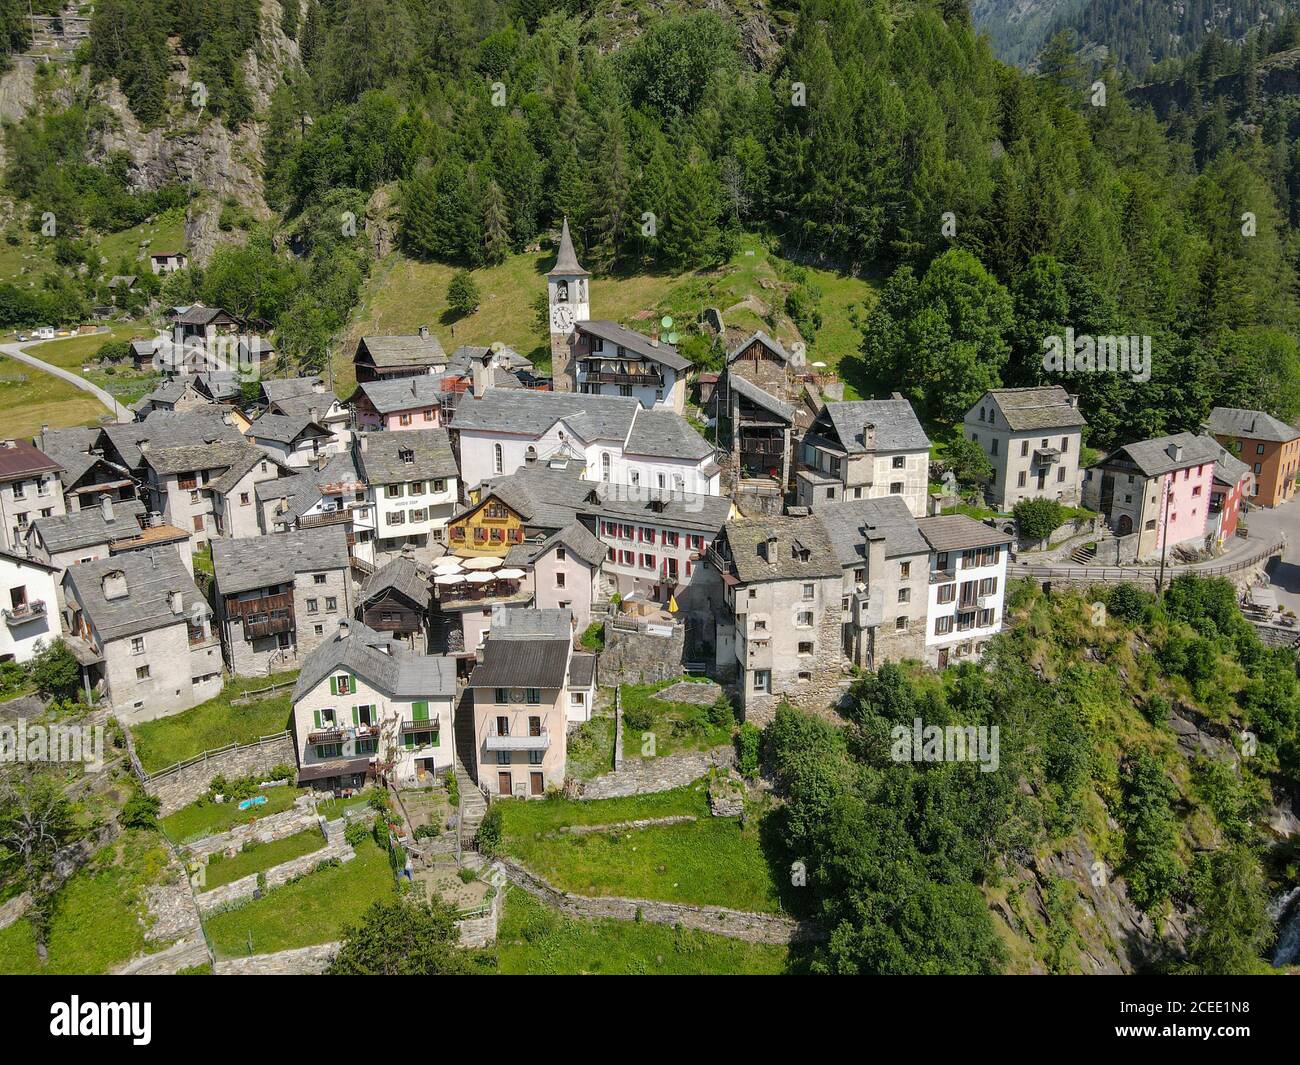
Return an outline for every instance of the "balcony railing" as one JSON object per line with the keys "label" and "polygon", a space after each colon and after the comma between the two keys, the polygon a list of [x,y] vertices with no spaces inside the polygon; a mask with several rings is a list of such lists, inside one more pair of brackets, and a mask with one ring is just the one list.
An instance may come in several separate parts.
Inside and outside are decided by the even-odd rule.
{"label": "balcony railing", "polygon": [[1039,465],[1051,465],[1059,462],[1061,458],[1060,449],[1052,448],[1038,448],[1033,451],[1034,461]]}
{"label": "balcony railing", "polygon": [[659,388],[664,387],[664,379],[658,375],[650,374],[638,374],[601,371],[584,371],[581,376],[582,382],[590,384],[605,384],[628,385]]}
{"label": "balcony railing", "polygon": [[48,611],[44,600],[33,600],[24,604],[3,610],[6,622],[11,625],[23,624],[45,616]]}
{"label": "balcony railing", "polygon": [[781,438],[761,437],[742,437],[739,442],[739,447],[742,452],[769,454],[781,454],[784,449],[784,442]]}
{"label": "balcony railing", "polygon": [[929,581],[930,584],[936,584],[952,582],[956,579],[955,569],[931,570]]}
{"label": "balcony railing", "polygon": [[440,729],[440,721],[438,713],[427,719],[414,719],[402,720],[401,729],[402,734],[435,731]]}
{"label": "balcony railing", "polygon": [[546,725],[542,724],[537,734],[512,735],[499,733],[495,721],[491,721],[485,741],[485,748],[490,751],[543,751],[549,749],[550,741],[549,731]]}
{"label": "balcony railing", "polygon": [[233,598],[227,598],[225,608],[227,616],[231,618],[244,617],[250,614],[268,614],[278,611],[288,610],[292,612],[292,596],[287,593],[281,593],[245,600],[240,600]]}

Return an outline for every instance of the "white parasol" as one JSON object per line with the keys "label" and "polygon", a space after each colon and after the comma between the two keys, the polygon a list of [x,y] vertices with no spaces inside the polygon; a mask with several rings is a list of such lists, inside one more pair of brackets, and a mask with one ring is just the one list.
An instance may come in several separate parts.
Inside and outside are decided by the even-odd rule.
{"label": "white parasol", "polygon": [[464,568],[470,570],[486,570],[498,568],[502,563],[503,559],[498,557],[485,556],[468,559],[463,564]]}
{"label": "white parasol", "polygon": [[526,571],[514,568],[508,568],[497,571],[495,576],[501,579],[510,580],[515,580],[526,576]]}
{"label": "white parasol", "polygon": [[467,580],[471,583],[477,584],[490,582],[496,579],[495,575],[485,572],[476,572],[468,575]]}
{"label": "white parasol", "polygon": [[443,586],[460,584],[464,582],[464,577],[459,575],[449,574],[442,574],[435,576],[434,581],[435,585]]}

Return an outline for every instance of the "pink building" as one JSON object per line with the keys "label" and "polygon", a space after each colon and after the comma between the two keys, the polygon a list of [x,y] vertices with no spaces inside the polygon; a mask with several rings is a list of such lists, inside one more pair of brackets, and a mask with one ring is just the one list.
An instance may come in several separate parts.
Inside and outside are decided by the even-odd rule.
{"label": "pink building", "polygon": [[1221,449],[1212,438],[1187,432],[1124,445],[1085,472],[1084,505],[1101,512],[1115,535],[1121,538],[1136,536],[1131,557],[1142,559],[1160,555],[1167,541],[1169,548],[1179,544],[1205,547],[1215,472]]}
{"label": "pink building", "polygon": [[350,400],[353,406],[358,427],[363,430],[409,430],[435,428],[444,425],[443,404],[447,387],[441,375],[424,375],[405,378],[386,379],[360,383]]}

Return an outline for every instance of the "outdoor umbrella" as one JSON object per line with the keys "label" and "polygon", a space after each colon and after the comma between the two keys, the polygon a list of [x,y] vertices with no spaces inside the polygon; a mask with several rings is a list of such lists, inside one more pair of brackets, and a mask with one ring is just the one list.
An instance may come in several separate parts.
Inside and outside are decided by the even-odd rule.
{"label": "outdoor umbrella", "polygon": [[481,557],[471,558],[463,563],[464,568],[471,570],[483,570],[494,569],[502,564],[502,558],[485,556]]}

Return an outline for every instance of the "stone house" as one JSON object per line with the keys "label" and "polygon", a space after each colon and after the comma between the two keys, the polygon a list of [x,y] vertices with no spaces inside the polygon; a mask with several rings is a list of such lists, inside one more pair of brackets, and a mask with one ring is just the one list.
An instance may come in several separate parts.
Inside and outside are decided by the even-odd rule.
{"label": "stone house", "polygon": [[213,530],[217,536],[238,539],[260,536],[263,532],[257,497],[258,486],[264,483],[276,481],[289,472],[287,468],[259,448],[249,446],[236,456],[229,468],[207,484],[206,491],[210,498]]}
{"label": "stone house", "polygon": [[324,465],[269,481],[260,481],[255,487],[255,497],[262,531],[270,533],[335,525],[343,527],[352,557],[364,566],[373,566],[375,545],[375,505],[370,489],[358,468],[356,449],[329,457]]}
{"label": "stone house", "polygon": [[0,662],[28,662],[41,649],[60,636],[57,568],[45,562],[6,550],[0,550],[0,609],[4,613],[0,625]]}
{"label": "stone house", "polygon": [[939,515],[918,520],[917,525],[930,548],[928,572],[929,590],[926,618],[925,663],[940,669],[957,660],[981,655],[991,637],[1001,630],[1004,618],[1004,599],[1011,535],[963,515]]}
{"label": "stone house", "polygon": [[574,657],[572,646],[573,619],[568,611],[556,610],[507,611],[495,618],[468,680],[473,708],[473,743],[477,781],[490,795],[540,799],[548,789],[562,787],[567,767],[567,731],[571,711],[575,720],[586,720],[594,693],[594,673],[585,659],[575,670]]}
{"label": "stone house", "polygon": [[1010,511],[1020,500],[1032,498],[1054,499],[1066,505],[1077,506],[1080,499],[1080,459],[1083,429],[1087,423],[1077,405],[1077,399],[1060,386],[996,389],[985,392],[966,414],[962,425],[965,438],[980,445],[994,470],[986,494],[991,504],[1003,511]]}
{"label": "stone house", "polygon": [[222,659],[219,639],[213,630],[210,608],[172,547],[159,547],[74,565],[63,575],[66,627],[90,685],[125,725],[176,714],[219,694],[222,684]]}
{"label": "stone house", "polygon": [[584,394],[632,397],[647,408],[662,407],[680,414],[684,413],[686,380],[691,364],[672,345],[607,320],[585,320],[576,322],[569,340],[572,354],[569,363],[570,377],[563,382],[557,377],[557,388]]}
{"label": "stone house", "polygon": [[448,359],[440,343],[425,326],[421,326],[416,335],[364,336],[359,340],[354,356],[355,377],[358,383],[390,378],[399,378],[440,373],[447,368]]}
{"label": "stone house", "polygon": [[301,469],[314,465],[324,456],[337,453],[347,445],[339,441],[331,431],[309,414],[290,416],[265,412],[252,423],[246,434],[249,440],[282,465],[295,469]]}
{"label": "stone house", "polygon": [[816,511],[823,503],[846,499],[875,499],[895,495],[902,497],[913,517],[926,515],[929,489],[929,441],[909,403],[898,395],[891,399],[826,403],[802,439],[796,476],[797,503]]}
{"label": "stone house", "polygon": [[836,700],[841,689],[843,568],[825,525],[814,515],[729,520],[708,553],[708,560],[720,573],[729,609],[717,618],[716,664],[721,676],[734,676],[744,718],[765,725],[782,699],[806,708],[823,708]]}
{"label": "stone house", "polygon": [[[167,524],[187,530],[195,547],[200,547],[215,536],[229,535],[239,523],[226,496],[232,479],[226,476],[233,468],[241,471],[233,480],[248,479],[250,487],[241,490],[250,494],[249,511],[245,517],[255,518],[255,508],[251,506],[251,482],[259,477],[270,478],[278,475],[278,468],[268,461],[264,469],[261,460],[266,456],[246,442],[218,440],[210,443],[156,447],[146,442],[143,451],[145,483],[151,510],[160,514]],[[219,509],[224,522],[220,528],[216,520]]]}
{"label": "stone house", "polygon": [[927,622],[930,547],[903,501],[896,496],[877,500],[852,500],[826,504],[818,511],[842,567],[843,652],[850,663],[862,669],[878,669],[882,664],[907,659],[924,660]]}
{"label": "stone house", "polygon": [[22,552],[28,524],[38,518],[65,514],[66,509],[60,476],[63,470],[61,465],[25,440],[0,439],[0,549]]}
{"label": "stone house", "polygon": [[310,391],[289,395],[280,395],[269,403],[267,409],[267,414],[296,419],[308,419],[311,424],[322,427],[330,433],[331,439],[324,448],[329,453],[337,453],[349,447],[352,437],[351,414],[334,393],[317,380],[312,385]]}
{"label": "stone house", "polygon": [[1223,407],[1215,407],[1203,428],[1241,461],[1247,464],[1254,476],[1253,490],[1249,502],[1265,506],[1275,506],[1293,497],[1295,493],[1297,473],[1300,468],[1300,431],[1263,411]]}
{"label": "stone house", "polygon": [[592,623],[592,607],[600,594],[601,567],[606,555],[606,547],[584,524],[575,520],[539,543],[529,542],[515,546],[505,555],[505,568],[521,568],[530,573],[534,608],[568,610],[572,614],[577,632],[582,633]]}
{"label": "stone house", "polygon": [[238,676],[253,676],[291,668],[333,632],[339,620],[353,617],[354,599],[346,535],[337,525],[236,540],[221,539],[213,542],[214,591],[218,623],[229,669]]}
{"label": "stone house", "polygon": [[418,786],[431,783],[453,766],[453,709],[457,690],[453,660],[414,652],[388,634],[376,632],[364,624],[339,617],[328,634],[307,656],[293,691],[293,735],[299,768],[298,783],[331,790],[358,787],[377,773],[389,774],[402,786]]}
{"label": "stone house", "polygon": [[78,427],[55,429],[44,426],[35,440],[37,448],[61,466],[60,475],[67,513],[85,508],[94,509],[99,508],[101,496],[107,494],[115,501],[124,502],[136,498],[136,483],[129,470],[107,458],[104,453],[104,433],[101,427]]}

